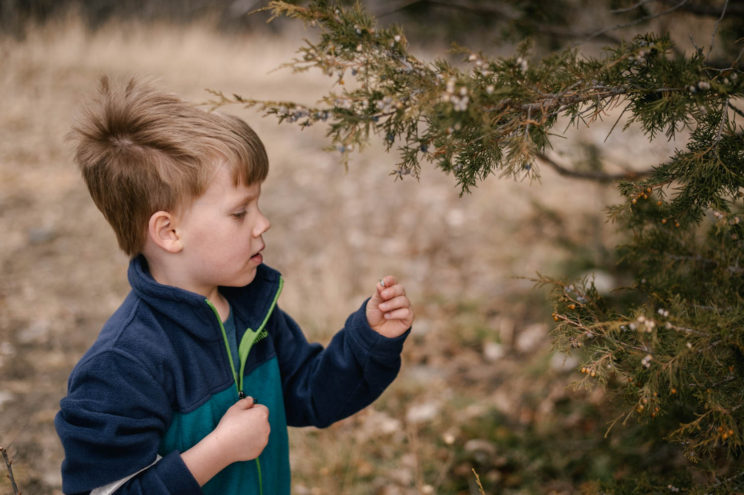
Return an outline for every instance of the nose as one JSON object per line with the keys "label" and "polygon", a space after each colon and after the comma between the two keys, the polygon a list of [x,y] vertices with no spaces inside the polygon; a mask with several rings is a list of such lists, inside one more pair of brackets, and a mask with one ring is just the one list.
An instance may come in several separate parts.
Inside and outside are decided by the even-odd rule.
{"label": "nose", "polygon": [[254,237],[260,237],[264,233],[270,229],[271,225],[270,221],[263,213],[259,211],[259,217],[254,229]]}

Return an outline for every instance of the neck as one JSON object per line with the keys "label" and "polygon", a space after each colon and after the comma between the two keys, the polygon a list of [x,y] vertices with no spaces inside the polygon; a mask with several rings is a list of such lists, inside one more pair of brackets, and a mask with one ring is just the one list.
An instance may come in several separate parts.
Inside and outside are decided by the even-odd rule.
{"label": "neck", "polygon": [[214,306],[216,308],[220,318],[223,322],[227,320],[229,316],[230,312],[230,308],[229,304],[222,294],[216,289],[213,297],[206,297]]}
{"label": "neck", "polygon": [[154,280],[160,284],[175,287],[195,293],[203,296],[212,303],[218,312],[222,321],[225,321],[229,315],[230,308],[228,302],[220,292],[217,286],[197,286],[193,282],[184,279],[180,270],[174,269],[157,258],[151,259],[147,257],[150,273]]}

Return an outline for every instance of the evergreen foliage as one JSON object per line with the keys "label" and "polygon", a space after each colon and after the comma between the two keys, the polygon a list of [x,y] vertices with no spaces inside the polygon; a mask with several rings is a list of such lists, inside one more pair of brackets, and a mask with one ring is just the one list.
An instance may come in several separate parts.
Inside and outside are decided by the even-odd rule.
{"label": "evergreen foliage", "polygon": [[[728,63],[712,65],[704,48],[687,57],[663,34],[644,34],[606,49],[600,57],[586,57],[573,48],[534,60],[526,43],[512,57],[498,58],[460,48],[467,68],[463,71],[444,60],[425,63],[409,53],[405,36],[399,27],[380,28],[359,4],[345,9],[321,0],[302,6],[273,0],[268,8],[274,16],[295,17],[319,28],[318,40],[306,42],[289,66],[296,71],[318,69],[336,80],[335,89],[313,106],[290,102],[253,100],[216,92],[215,105],[238,103],[257,107],[287,123],[327,126],[329,139],[344,158],[365,145],[373,134],[380,137],[389,149],[398,150],[394,176],[419,175],[423,162],[430,162],[454,178],[464,194],[492,173],[517,179],[538,177],[538,163],[551,163],[547,157],[558,121],[590,125],[621,107],[623,126],[640,125],[647,137],[689,135],[685,146],[647,173],[614,177],[625,200],[611,208],[609,215],[626,236],[618,250],[622,268],[632,275],[633,282],[616,294],[599,294],[591,279],[569,282],[541,276],[538,283],[552,286],[556,327],[552,330],[556,348],[580,353],[583,384],[601,384],[625,399],[616,423],[635,421],[652,425],[654,434],[680,445],[688,459],[709,473],[699,492],[729,493],[744,488],[744,174],[744,132],[741,125],[744,84],[740,51]],[[634,493],[642,486],[665,486],[640,477],[617,484],[617,492]],[[564,171],[570,175],[587,178],[579,172]]]}

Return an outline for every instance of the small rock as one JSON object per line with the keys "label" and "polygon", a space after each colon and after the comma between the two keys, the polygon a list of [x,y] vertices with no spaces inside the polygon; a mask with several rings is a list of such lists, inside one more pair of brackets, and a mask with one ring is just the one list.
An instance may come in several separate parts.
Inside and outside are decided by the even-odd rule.
{"label": "small rock", "polygon": [[515,342],[515,346],[517,350],[524,353],[528,353],[536,350],[542,343],[546,341],[547,333],[547,326],[541,323],[537,323],[528,326],[519,332]]}
{"label": "small rock", "polygon": [[615,278],[610,274],[604,271],[599,270],[595,270],[584,273],[582,277],[584,277],[593,282],[595,288],[600,295],[606,295],[616,288],[618,284]]}
{"label": "small rock", "polygon": [[46,339],[50,330],[50,321],[43,319],[31,321],[28,326],[20,331],[17,336],[19,342],[23,344],[38,343],[43,343]]}
{"label": "small rock", "polygon": [[48,242],[54,239],[57,235],[55,231],[50,228],[46,228],[40,227],[38,228],[32,228],[28,230],[28,240],[30,244],[35,245],[43,244]]}
{"label": "small rock", "polygon": [[464,450],[471,455],[474,460],[481,464],[486,464],[493,461],[497,454],[497,449],[493,443],[484,439],[471,439],[466,442],[464,446]]}
{"label": "small rock", "polygon": [[1,410],[5,403],[10,401],[14,398],[14,394],[10,392],[4,391],[0,391],[0,408]]}
{"label": "small rock", "polygon": [[556,352],[552,355],[550,361],[550,366],[552,370],[559,371],[567,371],[575,369],[578,365],[578,361],[575,357],[570,355]]}
{"label": "small rock", "polygon": [[406,416],[407,422],[415,424],[430,421],[438,415],[440,411],[440,404],[432,401],[411,406],[408,410]]}
{"label": "small rock", "polygon": [[483,353],[485,359],[490,362],[494,362],[498,360],[504,356],[505,352],[502,344],[494,342],[486,342],[484,346]]}
{"label": "small rock", "polygon": [[362,424],[358,431],[364,438],[371,438],[375,436],[388,435],[398,432],[402,428],[400,420],[390,416],[387,413],[370,409],[366,416],[365,416]]}

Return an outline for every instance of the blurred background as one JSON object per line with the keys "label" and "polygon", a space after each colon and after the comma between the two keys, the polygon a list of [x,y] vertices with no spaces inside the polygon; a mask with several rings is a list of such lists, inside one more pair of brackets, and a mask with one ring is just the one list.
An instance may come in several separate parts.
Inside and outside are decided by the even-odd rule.
{"label": "blurred background", "polygon": [[[675,465],[675,456],[649,457],[647,447],[634,442],[632,424],[620,435],[604,435],[614,415],[601,389],[582,390],[571,385],[578,377],[576,357],[553,353],[550,342],[551,308],[545,293],[530,281],[538,272],[563,279],[590,274],[607,290],[622,283],[622,274],[614,272],[616,233],[604,210],[618,199],[614,186],[566,179],[545,168],[540,181],[519,182],[491,177],[462,198],[452,178],[431,167],[418,179],[395,180],[390,174],[396,158],[374,142],[344,168],[339,153],[327,152],[324,129],[286,127],[236,105],[222,109],[246,118],[267,145],[272,168],[262,193],[262,206],[273,225],[266,237],[265,262],[283,272],[287,284],[279,304],[299,321],[310,339],[325,343],[371,292],[380,276],[391,272],[405,284],[418,317],[406,347],[401,376],[372,407],[325,430],[291,430],[294,494],[358,494],[479,493],[475,470],[486,493],[577,493],[640,469],[666,469]],[[61,494],[59,466],[64,456],[52,424],[70,371],[127,292],[127,257],[119,252],[113,234],[90,199],[72,159],[73,151],[66,137],[82,102],[96,91],[99,77],[153,79],[156,85],[207,107],[211,89],[258,99],[284,99],[312,103],[333,86],[333,79],[314,73],[293,74],[278,67],[293,58],[303,39],[314,37],[313,29],[283,18],[267,25],[268,14],[248,14],[266,2],[243,0],[130,1],[0,0],[0,445],[10,452],[17,482],[26,494]],[[492,55],[510,55],[524,36],[534,37],[537,54],[588,37],[582,48],[591,52],[641,27],[599,32],[620,22],[590,2],[430,1],[365,1],[380,22],[401,24],[415,53],[423,60],[446,58],[461,63],[447,51],[453,41]],[[672,153],[675,142],[649,141],[632,127],[607,136],[614,119],[604,125],[568,130],[555,152],[578,168],[591,169],[609,163],[619,169],[645,169]],[[675,33],[691,50],[690,33],[699,33],[700,44],[713,21],[690,15],[676,19]],[[0,492],[11,493],[10,483],[2,476]]]}

